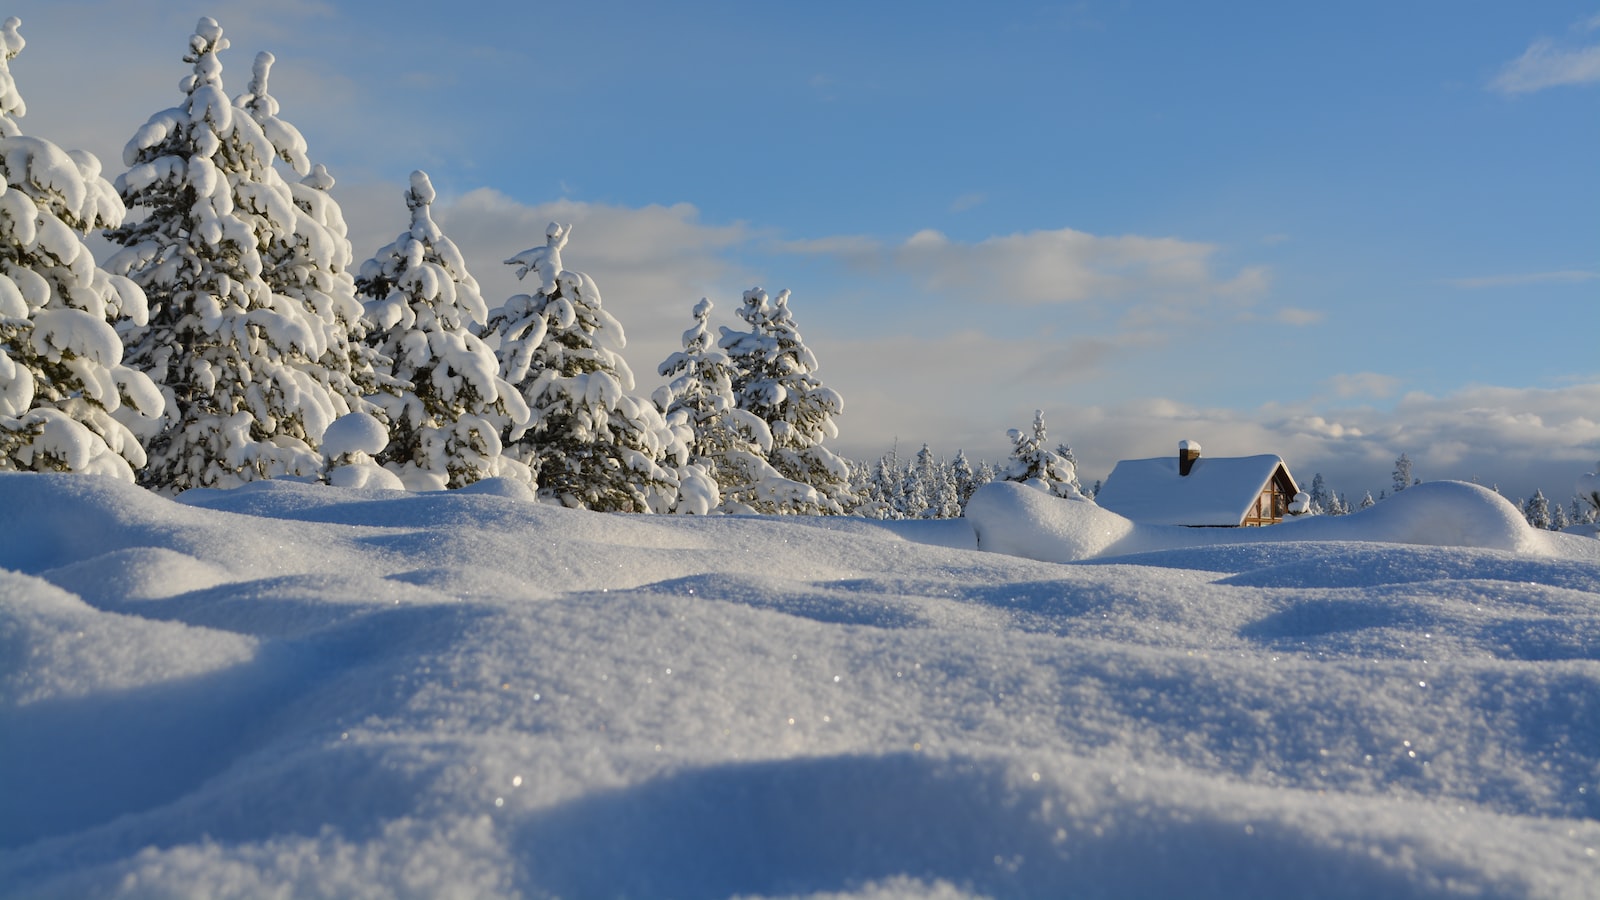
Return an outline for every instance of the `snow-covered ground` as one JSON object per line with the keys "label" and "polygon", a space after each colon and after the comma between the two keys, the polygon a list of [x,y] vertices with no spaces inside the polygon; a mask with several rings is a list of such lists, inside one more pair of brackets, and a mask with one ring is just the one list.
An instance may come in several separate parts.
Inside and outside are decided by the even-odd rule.
{"label": "snow-covered ground", "polygon": [[1248,532],[1139,527],[1096,508],[1006,484],[984,489],[964,521],[889,524],[847,519],[681,518],[606,515],[536,505],[510,481],[432,495],[275,483],[185,494],[175,502],[100,477],[0,474],[0,893],[9,896],[775,896],[1600,897],[1600,540],[1530,531],[1505,500],[1467,484],[1422,484],[1358,515]]}

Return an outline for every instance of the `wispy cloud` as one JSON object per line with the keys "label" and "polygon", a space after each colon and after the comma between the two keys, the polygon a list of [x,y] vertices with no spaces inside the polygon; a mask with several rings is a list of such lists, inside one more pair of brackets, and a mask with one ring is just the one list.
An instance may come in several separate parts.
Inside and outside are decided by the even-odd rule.
{"label": "wispy cloud", "polygon": [[1566,35],[1558,39],[1542,37],[1534,41],[1519,58],[1507,64],[1490,83],[1490,89],[1506,94],[1527,93],[1564,85],[1577,85],[1600,82],[1600,43],[1593,37],[1600,28],[1600,15],[1575,24]]}
{"label": "wispy cloud", "polygon": [[967,192],[954,199],[949,207],[951,212],[963,212],[977,207],[987,202],[989,196],[983,192]]}
{"label": "wispy cloud", "polygon": [[1327,379],[1326,383],[1340,398],[1361,397],[1385,398],[1393,395],[1398,389],[1401,383],[1400,379],[1393,376],[1372,372],[1342,373]]}
{"label": "wispy cloud", "polygon": [[922,230],[898,244],[886,244],[870,238],[833,238],[785,243],[779,248],[788,252],[831,255],[850,265],[868,268],[893,268],[905,273],[930,293],[1002,305],[1027,306],[1104,301],[1194,301],[1208,298],[1253,296],[1265,289],[1266,272],[1252,267],[1225,278],[1213,270],[1216,245],[1179,239],[1136,236],[1099,236],[1071,229],[1045,230],[992,237],[974,243],[953,240],[937,230]]}
{"label": "wispy cloud", "polygon": [[1445,283],[1462,288],[1473,289],[1546,284],[1568,284],[1600,279],[1600,272],[1581,270],[1562,270],[1549,272],[1471,277],[1448,279]]}
{"label": "wispy cloud", "polygon": [[1327,317],[1323,311],[1291,307],[1285,307],[1276,311],[1273,316],[1276,321],[1283,324],[1299,327],[1309,326],[1321,323]]}

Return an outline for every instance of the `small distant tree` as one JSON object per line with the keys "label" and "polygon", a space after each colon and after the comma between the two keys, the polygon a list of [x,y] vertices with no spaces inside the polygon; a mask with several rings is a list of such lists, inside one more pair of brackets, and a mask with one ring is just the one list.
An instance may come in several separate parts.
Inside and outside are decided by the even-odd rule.
{"label": "small distant tree", "polygon": [[1319,472],[1314,475],[1309,495],[1309,506],[1307,513],[1314,515],[1328,515],[1335,502],[1322,474]]}
{"label": "small distant tree", "polygon": [[1571,524],[1565,509],[1560,503],[1551,504],[1550,529],[1554,531],[1561,531]]}
{"label": "small distant tree", "polygon": [[1365,491],[1361,500],[1358,505],[1358,508],[1364,510],[1376,505],[1376,502],[1369,491]]}
{"label": "small distant tree", "polygon": [[962,509],[954,476],[950,466],[942,460],[936,458],[928,445],[924,444],[913,465],[918,486],[921,508],[912,514],[924,518],[955,518],[960,517]]}
{"label": "small distant tree", "polygon": [[963,451],[958,449],[951,466],[957,492],[957,497],[960,508],[964,512],[965,508],[972,495],[981,484],[978,480],[978,472],[971,464]]}
{"label": "small distant tree", "polygon": [[1416,483],[1412,474],[1412,462],[1406,454],[1402,453],[1395,461],[1395,467],[1392,474],[1394,492],[1397,493]]}
{"label": "small distant tree", "polygon": [[903,487],[903,477],[896,450],[892,450],[869,466],[863,466],[858,478],[852,482],[852,489],[857,499],[856,514],[869,518],[891,520],[904,518]]}
{"label": "small distant tree", "polygon": [[1007,481],[1040,483],[1048,491],[1058,496],[1075,499],[1086,499],[1078,482],[1075,465],[1060,453],[1048,450],[1048,437],[1043,410],[1037,410],[1031,431],[1012,429],[1007,433],[1013,445],[1004,477]]}
{"label": "small distant tree", "polygon": [[1536,490],[1536,494],[1523,502],[1522,511],[1529,525],[1538,529],[1549,529],[1551,524],[1549,505],[1541,490]]}
{"label": "small distant tree", "polygon": [[362,265],[355,289],[365,304],[366,340],[379,356],[389,388],[374,397],[390,427],[390,441],[375,458],[413,490],[438,490],[461,487],[493,475],[530,482],[531,472],[503,456],[502,433],[518,434],[530,417],[521,397],[500,377],[497,356],[472,330],[487,318],[486,306],[458,248],[433,221],[430,209],[436,194],[426,173],[413,171],[405,199],[410,215],[410,227]]}
{"label": "small distant tree", "polygon": [[146,458],[140,443],[115,414],[121,413],[148,420],[162,411],[162,396],[147,376],[122,364],[123,346],[113,326],[121,321],[142,326],[147,320],[146,297],[134,282],[100,269],[83,239],[93,230],[121,224],[126,209],[110,184],[100,177],[100,161],[87,152],[64,152],[49,141],[23,135],[16,120],[26,112],[8,65],[24,47],[19,18],[11,17],[0,30],[0,280],[0,470],[63,471],[102,474],[130,482]]}
{"label": "small distant tree", "polygon": [[1600,509],[1588,502],[1582,497],[1574,497],[1569,504],[1568,518],[1570,524],[1593,524],[1600,514]]}

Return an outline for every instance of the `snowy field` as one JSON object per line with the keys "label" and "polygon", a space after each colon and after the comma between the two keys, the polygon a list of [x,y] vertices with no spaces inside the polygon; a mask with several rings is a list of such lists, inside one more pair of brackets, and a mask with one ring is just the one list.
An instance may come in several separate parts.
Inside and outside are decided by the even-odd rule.
{"label": "snowy field", "polygon": [[266,482],[166,499],[98,477],[0,474],[0,893],[7,896],[1052,897],[1600,897],[1600,540],[1532,531],[1505,500],[1468,484],[1422,484],[1359,514],[1247,532],[1138,527],[1096,508],[1004,484],[984,489],[963,520],[940,522],[618,516],[533,505],[514,483],[491,481],[454,493],[409,494]]}

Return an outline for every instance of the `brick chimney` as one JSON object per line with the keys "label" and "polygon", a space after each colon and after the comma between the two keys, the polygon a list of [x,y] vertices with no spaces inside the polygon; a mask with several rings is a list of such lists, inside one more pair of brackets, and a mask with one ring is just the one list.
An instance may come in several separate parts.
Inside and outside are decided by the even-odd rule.
{"label": "brick chimney", "polygon": [[1194,464],[1201,456],[1201,446],[1198,442],[1190,440],[1181,440],[1179,444],[1178,461],[1179,475],[1188,476]]}

